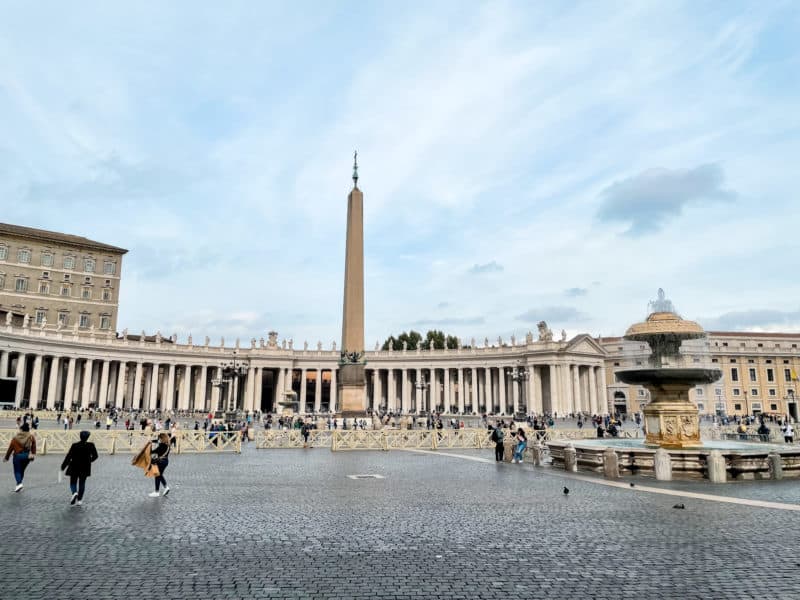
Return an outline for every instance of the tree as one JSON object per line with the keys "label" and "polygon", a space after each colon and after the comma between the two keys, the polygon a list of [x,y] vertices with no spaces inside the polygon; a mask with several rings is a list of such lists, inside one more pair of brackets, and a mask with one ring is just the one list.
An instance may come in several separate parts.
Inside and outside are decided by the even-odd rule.
{"label": "tree", "polygon": [[455,336],[445,335],[441,330],[429,330],[423,340],[421,334],[411,329],[409,332],[404,332],[397,336],[392,335],[387,338],[382,347],[383,350],[391,349],[397,351],[402,351],[404,341],[407,345],[407,351],[416,350],[418,347],[423,350],[429,350],[432,344],[434,349],[442,349],[446,346],[449,350],[458,348],[458,340]]}

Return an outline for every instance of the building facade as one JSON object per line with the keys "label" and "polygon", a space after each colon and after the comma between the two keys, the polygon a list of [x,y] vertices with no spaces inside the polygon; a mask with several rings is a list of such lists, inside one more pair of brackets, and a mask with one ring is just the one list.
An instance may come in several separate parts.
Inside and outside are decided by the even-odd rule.
{"label": "building facade", "polygon": [[0,223],[0,318],[20,322],[27,319],[37,326],[48,325],[87,333],[93,330],[115,331],[117,325],[122,259],[127,250],[77,236]]}

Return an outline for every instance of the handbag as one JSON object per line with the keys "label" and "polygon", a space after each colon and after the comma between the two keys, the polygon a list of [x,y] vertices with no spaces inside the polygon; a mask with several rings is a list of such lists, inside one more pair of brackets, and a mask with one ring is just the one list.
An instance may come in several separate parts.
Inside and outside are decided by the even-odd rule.
{"label": "handbag", "polygon": [[151,463],[145,471],[145,476],[149,478],[157,477],[161,474],[159,468],[155,463]]}

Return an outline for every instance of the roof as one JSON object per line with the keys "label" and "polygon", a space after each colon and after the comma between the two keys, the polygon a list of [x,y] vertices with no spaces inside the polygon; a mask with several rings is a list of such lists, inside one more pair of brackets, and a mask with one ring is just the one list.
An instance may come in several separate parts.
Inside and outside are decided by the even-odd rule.
{"label": "roof", "polygon": [[28,227],[3,223],[0,223],[0,234],[5,234],[35,239],[46,242],[54,242],[73,246],[81,248],[87,248],[115,253],[124,254],[129,250],[88,239],[84,237]]}
{"label": "roof", "polygon": [[795,339],[800,338],[800,332],[790,333],[753,332],[743,331],[708,331],[707,333],[709,337],[735,337],[770,338]]}

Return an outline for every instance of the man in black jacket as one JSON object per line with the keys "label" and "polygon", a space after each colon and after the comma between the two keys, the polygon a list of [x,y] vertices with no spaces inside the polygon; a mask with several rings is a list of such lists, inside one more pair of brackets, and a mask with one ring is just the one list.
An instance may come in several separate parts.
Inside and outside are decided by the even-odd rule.
{"label": "man in black jacket", "polygon": [[491,439],[495,444],[495,458],[496,462],[500,462],[503,460],[504,450],[504,433],[502,429],[501,424],[497,424],[494,428],[491,435]]}
{"label": "man in black jacket", "polygon": [[85,486],[86,478],[91,475],[91,463],[95,461],[98,457],[98,453],[94,444],[87,441],[90,435],[90,431],[80,431],[80,441],[72,444],[61,466],[61,470],[66,470],[66,475],[70,476],[71,505],[81,505],[85,490]]}

